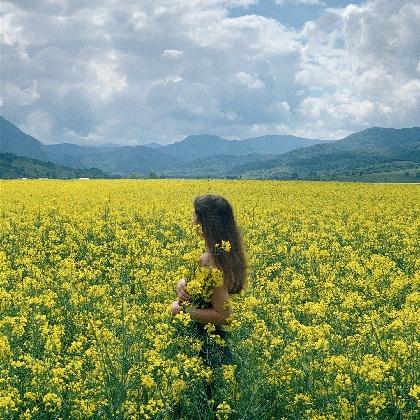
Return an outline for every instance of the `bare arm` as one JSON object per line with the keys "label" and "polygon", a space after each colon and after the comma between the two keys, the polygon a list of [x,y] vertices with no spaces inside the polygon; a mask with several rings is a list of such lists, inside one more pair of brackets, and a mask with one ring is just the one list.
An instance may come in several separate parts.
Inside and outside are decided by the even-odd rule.
{"label": "bare arm", "polygon": [[207,309],[188,309],[187,312],[189,312],[192,318],[203,324],[212,323],[210,324],[219,325],[228,324],[227,319],[232,312],[232,310],[229,299],[229,294],[227,289],[224,283],[222,286],[215,288],[212,296],[211,301],[212,307]]}
{"label": "bare arm", "polygon": [[[229,324],[228,316],[232,313],[228,290],[225,284],[214,289],[211,301],[212,308],[202,309],[195,308],[187,309],[186,312],[190,313],[192,319],[204,324],[210,323],[216,325]],[[183,299],[184,301],[191,300],[191,296],[185,291],[185,279],[181,279],[177,285],[177,292],[179,300],[174,302],[175,306],[173,313],[176,313],[179,309],[179,305]],[[200,257],[199,262],[201,266],[215,267],[215,262],[207,252]]]}

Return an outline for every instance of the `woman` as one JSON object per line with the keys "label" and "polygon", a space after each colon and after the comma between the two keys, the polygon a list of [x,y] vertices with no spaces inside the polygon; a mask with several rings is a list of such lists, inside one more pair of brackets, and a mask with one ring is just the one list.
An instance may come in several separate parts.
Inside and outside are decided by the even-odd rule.
{"label": "woman", "polygon": [[[241,234],[235,220],[232,207],[226,199],[219,195],[208,194],[201,196],[197,196],[193,202],[194,209],[193,216],[193,222],[197,228],[197,233],[205,240],[206,250],[200,257],[200,265],[218,268],[223,274],[223,284],[219,287],[215,287],[211,299],[211,306],[206,309],[191,308],[186,310],[193,320],[193,326],[201,336],[204,344],[200,354],[207,366],[214,367],[233,362],[232,354],[228,346],[220,346],[209,340],[204,325],[209,323],[214,325],[216,329],[214,333],[218,334],[222,339],[226,339],[227,333],[221,326],[230,322],[228,318],[232,311],[229,301],[229,294],[239,294],[246,285],[247,266]],[[178,300],[172,302],[172,314],[178,314],[182,309],[181,302],[191,300],[185,279],[181,279],[177,285]],[[228,243],[229,247],[223,247],[219,245]]]}

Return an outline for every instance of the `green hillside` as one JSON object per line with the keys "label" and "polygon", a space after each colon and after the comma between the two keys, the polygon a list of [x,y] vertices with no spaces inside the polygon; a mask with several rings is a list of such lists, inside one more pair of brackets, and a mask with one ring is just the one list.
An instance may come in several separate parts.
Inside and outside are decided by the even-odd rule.
{"label": "green hillside", "polygon": [[[159,145],[153,142],[145,145],[133,146],[121,146],[110,144],[90,146],[67,143],[45,144],[24,133],[12,123],[0,116],[0,152],[13,154],[52,162],[58,165],[69,166],[73,168],[85,168],[96,167],[110,174],[114,174],[118,176],[126,176],[135,171],[144,177],[151,171],[155,171],[161,174],[169,173],[173,176],[188,176],[192,174],[199,177],[213,171],[213,165],[217,168],[215,176],[225,176],[226,171],[231,168],[232,164],[247,163],[253,160],[258,161],[264,157],[268,158],[294,149],[319,143],[324,141],[315,139],[308,139],[285,135],[276,135],[240,140],[228,140],[212,135],[205,134],[189,136],[180,141],[166,145]],[[217,161],[217,156],[224,156],[220,162]],[[209,158],[213,163],[206,162]]]}
{"label": "green hillside", "polygon": [[110,178],[107,174],[100,170],[95,168],[85,169],[76,169],[64,166],[55,165],[53,162],[47,162],[15,155],[10,153],[0,153],[0,178],[3,179],[28,178],[42,178],[65,179],[72,179],[81,177],[96,178]]}
{"label": "green hillside", "polygon": [[43,145],[40,141],[29,135],[23,132],[13,124],[2,116],[0,116],[0,153],[9,153],[34,159],[47,160],[47,155],[43,149]]}
{"label": "green hillside", "polygon": [[[2,164],[1,171],[2,177],[50,177],[63,178],[86,177],[146,177],[152,173],[154,177],[177,178],[230,178],[275,179],[340,180],[375,182],[419,182],[420,164],[420,127],[404,128],[399,129],[374,127],[357,132],[338,140],[305,139],[287,135],[273,135],[240,140],[227,140],[211,134],[191,135],[180,141],[163,146],[152,142],[142,146],[120,146],[113,144],[94,146],[85,146],[68,143],[46,144],[24,133],[5,118],[0,117],[0,152],[21,156],[19,160],[7,158]],[[41,159],[36,163],[29,163],[31,159]],[[22,157],[31,158],[24,161]]]}
{"label": "green hillside", "polygon": [[283,179],[356,180],[365,181],[418,182],[420,169],[420,127],[397,129],[390,129],[373,127],[351,135],[341,140],[333,141],[327,144],[319,144],[294,150],[271,159],[237,165],[231,169],[231,175],[239,174],[244,178]]}

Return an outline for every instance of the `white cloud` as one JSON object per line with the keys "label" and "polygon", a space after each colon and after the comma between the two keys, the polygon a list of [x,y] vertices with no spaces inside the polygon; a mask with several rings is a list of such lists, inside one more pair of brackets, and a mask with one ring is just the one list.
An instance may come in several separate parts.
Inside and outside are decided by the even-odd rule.
{"label": "white cloud", "polygon": [[325,3],[323,1],[319,0],[275,0],[275,4],[280,5],[286,4],[289,3],[297,4],[314,5],[325,5]]}
{"label": "white cloud", "polygon": [[259,76],[252,75],[248,73],[241,71],[236,74],[236,79],[242,84],[246,86],[251,89],[260,89],[265,87],[264,83],[257,77]]}
{"label": "white cloud", "polygon": [[36,138],[49,138],[53,129],[54,121],[53,117],[46,112],[41,109],[37,109],[27,114],[23,123],[20,128],[26,133],[31,135]]}
{"label": "white cloud", "polygon": [[126,88],[127,86],[126,77],[118,68],[118,57],[115,51],[111,50],[98,57],[94,57],[91,59],[89,64],[92,70],[93,76],[92,84],[88,88],[96,97],[102,100],[108,100],[114,94]]}
{"label": "white cloud", "polygon": [[[299,32],[273,18],[248,13],[247,8],[258,0],[151,0],[118,2],[114,0],[58,1],[51,3],[35,0],[29,6],[26,0],[2,3],[1,25],[2,83],[1,113],[45,142],[69,141],[83,143],[119,142],[123,143],[172,142],[192,133],[209,132],[230,138],[238,138],[265,134],[286,133],[311,137],[334,138],[371,126],[413,126],[419,123],[420,85],[420,37],[417,29],[420,18],[419,3],[414,0],[368,0],[360,5],[325,9],[318,20],[307,22]],[[323,3],[312,0],[297,0],[293,3]],[[243,16],[237,16],[238,7],[243,7]]]}
{"label": "white cloud", "polygon": [[363,127],[375,125],[400,127],[418,125],[420,112],[419,79],[417,70],[420,41],[417,22],[420,18],[420,5],[413,1],[372,0],[359,5],[350,5],[342,9],[330,9],[318,22],[308,22],[302,30],[301,37],[303,44],[300,69],[296,74],[296,82],[309,90],[316,88],[317,95],[310,95],[303,98],[299,107],[299,114],[311,124],[320,119],[326,120],[331,128],[338,127],[346,127],[350,130],[357,130]]}
{"label": "white cloud", "polygon": [[130,22],[133,26],[135,31],[141,31],[149,27],[150,22],[148,16],[145,12],[141,10],[136,10],[138,11],[134,11],[129,19],[129,24]]}
{"label": "white cloud", "polygon": [[[294,52],[299,48],[299,44],[295,41],[295,34],[292,30],[287,30],[282,24],[274,19],[256,15],[246,15],[232,18],[224,17],[224,14],[211,14],[211,24],[206,26],[203,21],[203,25],[193,25],[193,21],[198,17],[195,15],[191,16],[193,20],[188,19],[188,21],[191,25],[191,30],[187,33],[191,40],[203,47],[215,47],[219,49],[230,49],[234,48],[241,49],[248,57],[259,58],[273,54],[285,54]],[[210,17],[206,15],[201,17],[204,20]]]}
{"label": "white cloud", "polygon": [[290,106],[287,101],[281,100],[277,100],[264,107],[267,114],[271,116],[274,120],[281,121],[285,121],[285,123],[287,119],[291,117],[291,111]]}
{"label": "white cloud", "polygon": [[173,59],[178,59],[183,55],[183,51],[182,50],[174,49],[165,49],[162,54],[162,57]]}
{"label": "white cloud", "polygon": [[[294,40],[296,34],[274,20],[255,15],[229,18],[229,7],[248,6],[254,1],[162,1],[126,2],[122,5],[111,1],[85,3],[79,8],[76,2],[48,7],[41,1],[33,3],[30,9],[21,2],[16,2],[17,6],[7,6],[4,18],[10,22],[5,32],[8,43],[2,51],[6,64],[2,70],[7,82],[21,90],[28,88],[35,77],[38,82],[38,102],[54,123],[50,125],[51,130],[43,130],[42,141],[77,141],[132,142],[137,138],[139,144],[151,141],[171,141],[194,132],[212,132],[225,136],[245,135],[251,126],[259,122],[265,124],[275,116],[266,107],[275,100],[294,93],[290,85],[293,76],[288,67],[297,59],[298,41]],[[31,108],[20,113],[18,102],[2,104],[3,114],[23,116],[12,120],[17,124],[25,124],[24,115],[39,108]],[[118,120],[116,124],[107,126],[105,121]],[[43,25],[38,24],[42,14]]]}
{"label": "white cloud", "polygon": [[31,85],[25,88],[21,88],[11,83],[6,83],[2,88],[2,96],[1,103],[6,104],[11,103],[17,106],[26,106],[30,105],[36,101],[40,96],[37,90],[37,82],[38,81],[34,80]]}

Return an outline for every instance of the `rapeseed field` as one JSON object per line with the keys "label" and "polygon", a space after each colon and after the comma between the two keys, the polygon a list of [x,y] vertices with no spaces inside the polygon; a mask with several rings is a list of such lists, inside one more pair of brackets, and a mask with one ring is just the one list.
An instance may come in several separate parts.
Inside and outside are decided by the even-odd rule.
{"label": "rapeseed field", "polygon": [[[101,418],[184,419],[418,419],[420,415],[420,217],[420,188],[416,185],[405,185],[237,180],[22,180],[0,181],[0,419]],[[194,196],[208,193],[224,195],[232,204],[243,236],[249,266],[248,285],[241,294],[232,296],[233,314],[228,330],[235,363],[209,369],[197,355],[201,342],[188,334],[189,314],[170,315],[170,304],[176,297],[175,285],[190,269],[205,247],[191,222]],[[215,386],[214,399],[207,400],[204,386],[211,381]]]}

